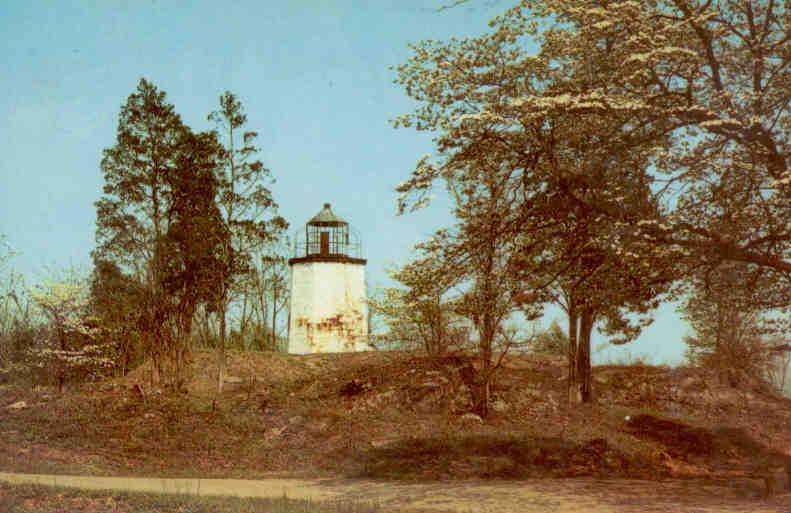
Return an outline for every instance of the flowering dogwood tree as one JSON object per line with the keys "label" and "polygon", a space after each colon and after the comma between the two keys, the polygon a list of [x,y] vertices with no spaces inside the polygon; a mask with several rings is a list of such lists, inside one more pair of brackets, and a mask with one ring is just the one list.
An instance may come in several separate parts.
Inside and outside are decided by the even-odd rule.
{"label": "flowering dogwood tree", "polygon": [[80,372],[87,375],[99,375],[113,367],[111,348],[94,342],[95,328],[88,319],[89,290],[84,282],[48,281],[28,291],[31,299],[49,323],[49,337],[41,342],[38,347],[31,348],[30,355],[33,365],[48,372],[54,373],[57,380],[59,391],[63,390],[67,377],[74,372]]}
{"label": "flowering dogwood tree", "polygon": [[[495,38],[510,40],[527,35],[542,41],[537,60],[554,70],[596,70],[590,87],[554,94],[548,91],[528,92],[515,100],[529,117],[555,113],[599,119],[617,116],[628,120],[604,150],[618,156],[618,146],[630,152],[642,145],[647,149],[651,161],[643,173],[654,181],[652,190],[665,209],[661,219],[630,220],[646,236],[661,244],[684,249],[714,267],[723,260],[744,262],[772,276],[774,292],[791,301],[788,289],[791,278],[791,181],[789,133],[791,126],[791,36],[788,30],[791,14],[785,2],[738,0],[718,3],[690,0],[604,2],[583,0],[524,1],[497,20]],[[543,27],[529,19],[552,20]]]}
{"label": "flowering dogwood tree", "polygon": [[[454,178],[474,165],[511,178],[514,239],[522,238],[523,273],[531,287],[574,290],[593,320],[609,312],[606,325],[633,339],[636,327],[624,325],[624,311],[647,312],[670,281],[704,265],[714,267],[724,260],[743,262],[760,274],[775,305],[791,304],[791,238],[788,158],[790,41],[787,29],[790,15],[784,5],[743,0],[718,4],[684,0],[607,2],[596,0],[525,0],[492,22],[492,32],[476,38],[421,42],[413,46],[413,56],[398,68],[398,81],[419,104],[415,112],[397,118],[394,124],[434,132],[437,155],[420,158],[410,178],[398,186],[400,211],[422,206],[435,180]],[[488,160],[500,163],[497,168],[480,165]],[[587,318],[583,331],[589,331],[593,323]]]}

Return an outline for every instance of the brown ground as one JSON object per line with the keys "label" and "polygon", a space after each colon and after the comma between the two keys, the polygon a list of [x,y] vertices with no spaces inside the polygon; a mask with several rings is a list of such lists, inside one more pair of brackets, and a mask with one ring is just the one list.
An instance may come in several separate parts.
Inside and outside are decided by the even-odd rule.
{"label": "brown ground", "polygon": [[[163,484],[160,480],[128,478],[70,478],[59,475],[56,480],[69,486],[81,486],[82,490],[22,485],[9,485],[1,482],[12,477],[0,473],[0,511],[92,513],[123,511],[129,513],[245,513],[277,511],[284,513],[385,513],[503,512],[514,513],[765,513],[788,512],[791,508],[791,491],[767,498],[757,496],[752,482],[738,480],[725,483],[713,481],[667,480],[654,481],[638,480],[578,478],[512,481],[470,480],[425,483],[376,481],[362,479],[249,481],[245,480],[201,480],[200,485],[180,483],[181,489],[199,489],[201,495],[162,495],[162,489],[176,489],[173,483]],[[271,503],[283,499],[285,494],[292,508]],[[13,482],[32,482],[27,478],[14,476]]]}
{"label": "brown ground", "polygon": [[[280,476],[364,476],[402,480],[511,479],[588,476],[654,479],[667,477],[734,480],[737,475],[756,482],[768,469],[783,467],[791,455],[791,401],[773,395],[757,383],[742,382],[733,386],[700,369],[641,366],[607,366],[594,369],[596,404],[568,407],[562,359],[533,355],[510,355],[494,389],[496,410],[483,424],[463,418],[469,404],[458,370],[464,359],[432,360],[408,353],[365,353],[298,357],[258,353],[231,353],[228,372],[236,378],[215,402],[211,377],[214,373],[213,354],[196,352],[187,393],[173,395],[146,388],[143,368],[123,379],[80,387],[59,397],[50,390],[31,390],[7,385],[0,387],[0,470],[103,475],[144,475],[254,478]],[[5,406],[23,399],[29,407],[10,411]],[[143,385],[142,398],[132,386]]]}

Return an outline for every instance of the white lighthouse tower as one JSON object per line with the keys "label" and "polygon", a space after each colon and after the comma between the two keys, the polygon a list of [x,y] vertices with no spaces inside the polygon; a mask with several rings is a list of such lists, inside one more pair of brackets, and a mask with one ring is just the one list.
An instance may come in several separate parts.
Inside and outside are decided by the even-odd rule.
{"label": "white lighthouse tower", "polygon": [[288,353],[295,354],[359,351],[365,349],[368,332],[366,294],[365,269],[366,260],[361,258],[361,241],[349,224],[334,213],[329,203],[325,203],[322,210],[307,223],[304,231],[295,236],[294,255],[289,261],[291,272],[291,285]]}

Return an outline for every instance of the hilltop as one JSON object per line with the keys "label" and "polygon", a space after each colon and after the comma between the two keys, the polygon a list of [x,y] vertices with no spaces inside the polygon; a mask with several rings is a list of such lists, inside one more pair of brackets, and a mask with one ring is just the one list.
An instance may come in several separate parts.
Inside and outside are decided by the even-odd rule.
{"label": "hilltop", "polygon": [[[528,354],[508,355],[494,387],[493,414],[484,420],[467,413],[469,406],[459,369],[468,363],[467,357],[428,358],[414,353],[380,352],[295,356],[261,353],[229,353],[229,378],[221,397],[214,398],[214,354],[196,351],[193,356],[185,393],[168,394],[145,387],[145,365],[123,378],[85,385],[59,396],[46,389],[28,390],[9,385],[0,386],[0,469],[27,472],[219,477],[326,476],[361,476],[411,480],[593,476],[641,478],[690,477],[713,479],[758,478],[769,469],[781,468],[791,460],[791,401],[749,381],[734,386],[701,369],[659,367],[643,365],[594,367],[595,404],[567,405],[564,362],[562,358]],[[22,400],[26,406],[15,410],[7,407]]]}

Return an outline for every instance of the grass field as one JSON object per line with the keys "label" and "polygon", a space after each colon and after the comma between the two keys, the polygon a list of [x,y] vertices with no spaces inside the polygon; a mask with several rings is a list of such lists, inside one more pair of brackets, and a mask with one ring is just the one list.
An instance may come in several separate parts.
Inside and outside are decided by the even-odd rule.
{"label": "grass field", "polygon": [[381,511],[376,503],[342,501],[314,501],[284,497],[273,499],[222,497],[201,497],[136,493],[122,493],[111,491],[88,491],[31,485],[11,485],[0,482],[0,513],[42,513],[47,512],[90,513],[117,512],[134,513],[375,513]]}

